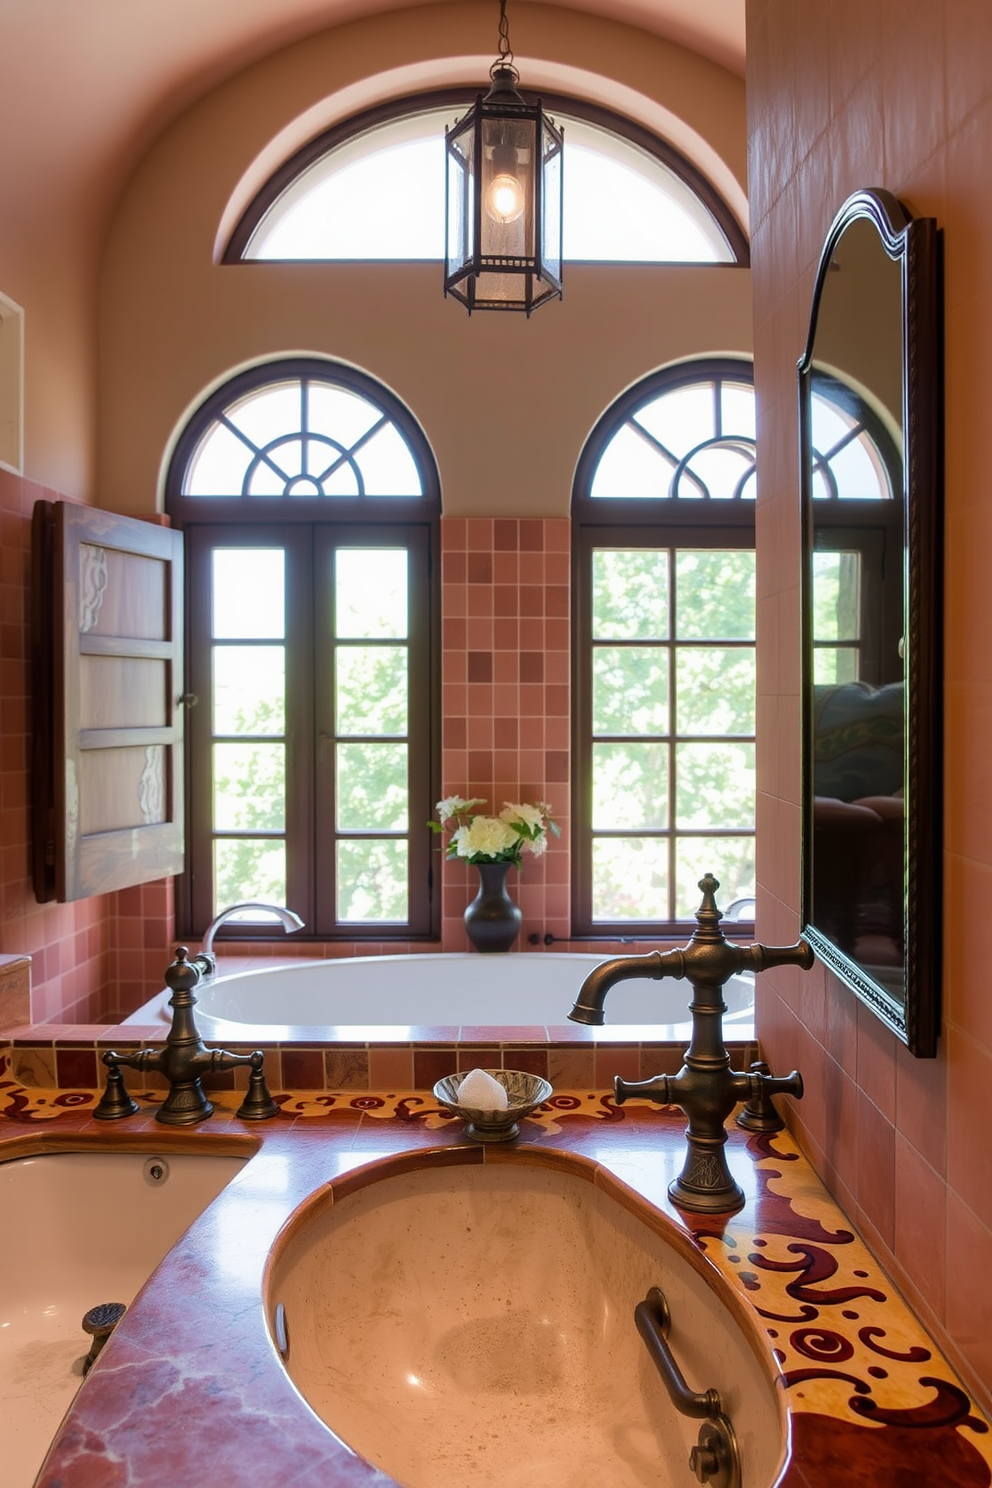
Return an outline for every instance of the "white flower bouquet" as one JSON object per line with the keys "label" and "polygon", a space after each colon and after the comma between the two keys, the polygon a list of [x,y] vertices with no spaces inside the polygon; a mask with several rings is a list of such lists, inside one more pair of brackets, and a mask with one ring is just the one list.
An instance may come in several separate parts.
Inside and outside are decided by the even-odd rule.
{"label": "white flower bouquet", "polygon": [[454,827],[446,849],[447,858],[460,858],[472,864],[508,863],[520,868],[524,849],[538,857],[547,849],[549,833],[559,837],[560,829],[552,819],[551,808],[543,802],[536,805],[506,803],[498,816],[477,813],[475,808],[487,804],[482,798],[465,799],[455,795],[436,803],[437,819],[427,823],[436,834]]}

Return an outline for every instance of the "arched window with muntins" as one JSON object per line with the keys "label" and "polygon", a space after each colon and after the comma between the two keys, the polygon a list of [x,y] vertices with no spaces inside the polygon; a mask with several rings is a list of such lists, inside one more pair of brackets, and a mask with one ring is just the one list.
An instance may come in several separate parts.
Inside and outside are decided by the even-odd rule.
{"label": "arched window with muntins", "polygon": [[[337,124],[308,143],[273,174],[242,214],[225,251],[224,262],[324,260],[444,260],[445,180],[444,132],[474,100],[474,91],[460,89],[392,101]],[[748,264],[748,241],[727,204],[701,172],[672,145],[622,115],[579,99],[542,92],[541,101],[566,132],[563,186],[563,256],[570,262],[623,262]]]}
{"label": "arched window with muntins", "polygon": [[755,405],[750,362],[707,360],[671,367],[648,377],[619,398],[593,429],[580,460],[573,489],[573,677],[575,757],[573,815],[573,934],[682,934],[699,904],[698,880],[709,871],[721,881],[720,905],[749,932],[754,917],[755,575],[754,563]]}
{"label": "arched window with muntins", "polygon": [[881,686],[884,655],[895,656],[902,630],[902,586],[898,578],[903,560],[902,451],[889,421],[850,382],[815,364],[810,381],[811,491],[815,509],[816,543],[811,555],[812,643],[813,682],[824,690],[854,681]]}
{"label": "arched window with muntins", "polygon": [[[167,477],[166,511],[187,532],[188,686],[198,699],[188,718],[188,869],[181,915],[189,932],[200,932],[220,909],[244,900],[284,904],[300,913],[311,936],[403,941],[437,933],[427,821],[437,792],[437,541],[440,498],[436,466],[427,441],[408,409],[383,386],[352,368],[314,359],[286,359],[239,373],[203,401],[178,439]],[[271,933],[271,919],[257,912],[236,925],[237,936]]]}

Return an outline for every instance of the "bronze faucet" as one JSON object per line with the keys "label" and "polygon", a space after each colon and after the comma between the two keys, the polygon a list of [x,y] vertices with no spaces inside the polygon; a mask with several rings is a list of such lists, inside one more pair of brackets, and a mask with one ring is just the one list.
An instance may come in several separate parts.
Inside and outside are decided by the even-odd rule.
{"label": "bronze faucet", "polygon": [[742,1207],[746,1197],[728,1169],[724,1148],[727,1138],[725,1120],[739,1101],[749,1102],[737,1121],[749,1130],[778,1130],[784,1124],[771,1105],[770,1096],[782,1092],[800,1099],[804,1085],[798,1071],[783,1078],[772,1077],[764,1064],[752,1066],[751,1071],[732,1071],[723,1038],[722,1017],[726,1010],[721,991],[730,976],[748,969],[756,972],[783,965],[813,966],[813,950],[803,938],[792,946],[734,945],[722,933],[715,895],[719,882],[709,873],[698,883],[703,895],[693,936],[684,948],[607,960],[588,975],[568,1016],[574,1021],[597,1026],[604,1024],[604,1003],[611,986],[630,977],[688,977],[693,987],[691,1041],[680,1073],[631,1082],[614,1078],[616,1103],[639,1097],[661,1104],[679,1104],[688,1118],[686,1160],[681,1173],[668,1187],[673,1202],[685,1210],[707,1213],[733,1212]]}
{"label": "bronze faucet", "polygon": [[135,1113],[139,1109],[124,1087],[121,1066],[164,1074],[170,1084],[169,1094],[156,1113],[157,1121],[170,1125],[191,1125],[211,1116],[214,1107],[204,1093],[201,1082],[202,1075],[246,1065],[251,1067],[248,1092],[236,1116],[249,1120],[261,1120],[278,1115],[278,1108],[268,1091],[263,1074],[264,1054],[260,1049],[244,1056],[204,1045],[195,1024],[193,1010],[196,1000],[192,990],[200,981],[200,970],[188,960],[188,948],[179,946],[175,960],[165,973],[165,981],[172,993],[169,1004],[174,1009],[172,1023],[164,1047],[147,1047],[130,1054],[109,1050],[102,1057],[108,1071],[107,1087],[93,1114],[96,1119],[113,1120]]}

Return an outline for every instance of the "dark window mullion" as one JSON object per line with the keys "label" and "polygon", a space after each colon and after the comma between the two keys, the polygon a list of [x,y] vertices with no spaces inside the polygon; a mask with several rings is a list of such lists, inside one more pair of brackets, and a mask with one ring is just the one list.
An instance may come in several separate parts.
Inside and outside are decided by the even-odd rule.
{"label": "dark window mullion", "polygon": [[312,541],[313,605],[312,628],[314,655],[312,696],[315,749],[313,766],[315,843],[314,854],[315,929],[322,934],[332,934],[337,927],[336,912],[337,895],[336,746],[335,689],[337,650],[334,617],[336,548],[347,540],[350,528],[314,527]]}
{"label": "dark window mullion", "polygon": [[316,919],[313,879],[314,761],[313,638],[310,616],[314,600],[310,530],[304,527],[287,527],[282,531],[286,556],[286,705],[285,728],[286,754],[286,800],[287,904],[304,918],[308,932],[314,934]]}
{"label": "dark window mullion", "polygon": [[677,609],[678,598],[677,591],[678,575],[675,547],[667,549],[668,572],[669,696],[669,741],[667,753],[668,783],[668,892],[667,917],[669,921],[675,920],[677,904],[676,883],[677,862],[675,829],[677,776],[676,769],[676,732],[678,697],[676,657]]}

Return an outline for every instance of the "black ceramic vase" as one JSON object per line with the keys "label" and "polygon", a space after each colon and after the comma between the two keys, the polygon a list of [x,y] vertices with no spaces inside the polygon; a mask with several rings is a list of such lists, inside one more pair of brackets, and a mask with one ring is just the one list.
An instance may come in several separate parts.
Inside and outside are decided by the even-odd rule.
{"label": "black ceramic vase", "polygon": [[504,863],[476,864],[480,879],[479,892],[464,912],[463,918],[467,934],[474,948],[481,953],[504,952],[509,950],[519,934],[522,921],[522,912],[509,896],[506,885],[507,873],[512,864]]}

